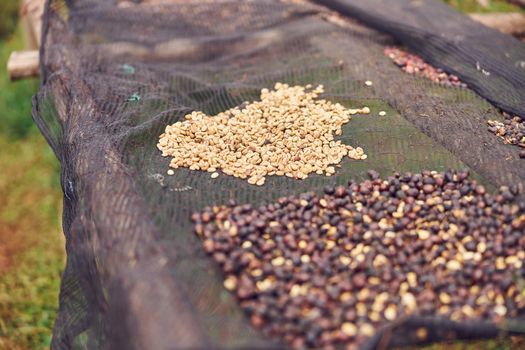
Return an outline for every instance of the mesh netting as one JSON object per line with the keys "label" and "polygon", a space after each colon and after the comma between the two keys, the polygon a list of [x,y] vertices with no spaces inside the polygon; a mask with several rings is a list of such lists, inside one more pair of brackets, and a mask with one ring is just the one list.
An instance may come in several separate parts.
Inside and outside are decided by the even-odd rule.
{"label": "mesh netting", "polygon": [[418,1],[404,0],[396,1],[396,6],[388,6],[386,0],[316,0],[320,3],[357,18],[374,28],[387,32],[433,64],[438,67],[442,67],[462,78],[471,88],[503,110],[522,116],[525,114],[523,103],[525,99],[525,48],[517,39],[486,27],[462,15],[440,1]]}
{"label": "mesh netting", "polygon": [[[502,120],[497,109],[469,89],[441,87],[422,78],[404,74],[383,52],[385,46],[395,44],[392,39],[317,6],[292,0],[226,1],[68,1],[50,0],[46,12],[42,53],[42,89],[34,102],[34,118],[61,161],[64,198],[64,226],[68,257],[60,294],[60,309],[53,336],[53,348],[265,348],[282,346],[253,330],[233,298],[223,289],[220,271],[204,253],[197,238],[192,233],[191,212],[233,199],[240,203],[262,204],[284,195],[321,190],[326,184],[346,184],[348,180],[364,178],[368,169],[375,169],[384,177],[394,172],[469,168],[475,178],[490,188],[509,184],[523,189],[525,182],[525,162],[519,159],[517,149],[507,146],[486,130],[486,120]],[[270,88],[276,83],[325,85],[324,98],[351,107],[370,106],[370,116],[356,116],[344,126],[341,141],[364,149],[369,158],[364,161],[344,160],[334,177],[312,176],[303,181],[270,176],[263,187],[254,187],[242,180],[225,176],[212,180],[208,173],[179,169],[174,176],[165,176],[170,159],[163,158],[155,145],[166,127],[194,110],[213,115],[247,101],[257,100],[261,88]],[[522,112],[524,89],[512,90],[510,85],[523,82],[523,71],[515,72],[511,81],[502,66],[501,71],[481,61],[482,66],[501,73],[497,80],[478,84],[479,70],[464,70],[455,63],[466,58],[452,48],[456,33],[472,29],[470,23],[450,9],[442,8],[433,16],[450,24],[456,32],[442,33],[439,46],[425,46],[426,59],[443,60],[443,67],[460,76],[469,86],[490,88],[476,91],[510,112]],[[514,323],[498,326],[485,323],[460,324],[434,319],[401,320],[369,342],[369,346],[417,342],[408,335],[415,326],[427,325],[433,330],[428,339],[495,337]],[[402,22],[404,12],[396,10],[407,0],[370,5],[379,17],[388,13]],[[488,30],[483,33],[488,46],[505,42],[499,34]],[[385,29],[393,33],[406,33],[393,19]],[[515,42],[515,52],[524,52],[523,44]],[[358,1],[360,9],[369,9],[366,1]],[[490,60],[490,48],[480,54]],[[413,46],[421,47],[421,38]]]}

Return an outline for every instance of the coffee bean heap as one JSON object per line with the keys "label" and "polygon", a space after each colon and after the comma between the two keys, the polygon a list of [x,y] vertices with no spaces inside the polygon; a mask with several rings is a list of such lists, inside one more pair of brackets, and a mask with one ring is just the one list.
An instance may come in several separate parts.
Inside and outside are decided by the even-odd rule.
{"label": "coffee bean heap", "polygon": [[461,82],[457,76],[445,73],[442,69],[433,67],[418,56],[414,55],[395,47],[386,47],[383,52],[394,61],[394,63],[407,73],[425,77],[436,83],[449,87],[461,87],[463,88],[467,86],[465,83]]}
{"label": "coffee bean heap", "polygon": [[489,126],[488,129],[493,133],[502,139],[506,144],[517,145],[522,148],[519,154],[520,158],[525,158],[525,119],[518,116],[513,116],[503,112],[504,120],[503,122],[492,120],[490,120],[487,122]]}
{"label": "coffee bean heap", "polygon": [[[519,310],[525,310],[525,265],[525,203],[518,203],[513,190],[502,186],[498,194],[489,194],[483,186],[468,178],[468,172],[449,171],[442,173],[427,171],[415,174],[395,175],[383,181],[375,171],[369,171],[370,179],[358,183],[350,182],[348,186],[326,187],[322,195],[310,193],[280,199],[276,202],[256,208],[246,205],[215,206],[193,215],[195,232],[202,240],[204,249],[221,267],[225,274],[224,287],[236,295],[241,306],[250,316],[252,324],[271,336],[279,337],[294,348],[344,346],[351,349],[364,343],[379,327],[407,315],[439,316],[456,321],[483,319],[496,322],[519,315]],[[424,328],[417,336],[425,337]]]}
{"label": "coffee bean heap", "polygon": [[201,112],[194,112],[186,116],[186,120],[167,126],[159,141],[158,146],[164,156],[172,157],[170,168],[186,167],[192,170],[203,170],[213,173],[212,177],[216,179],[219,175],[216,171],[221,168],[225,174],[245,179],[251,184],[262,186],[267,175],[287,176],[297,179],[306,179],[311,172],[332,176],[335,172],[335,165],[339,164],[345,156],[355,159],[367,159],[361,147],[354,148],[334,139],[334,136],[342,134],[342,126],[348,122],[353,114],[368,114],[371,110],[367,107],[360,109],[348,109],[340,104],[317,98],[323,91],[322,85],[312,90],[312,85],[291,87],[286,84],[277,83],[274,90],[262,89],[260,96],[261,100],[228,110],[211,117]]}

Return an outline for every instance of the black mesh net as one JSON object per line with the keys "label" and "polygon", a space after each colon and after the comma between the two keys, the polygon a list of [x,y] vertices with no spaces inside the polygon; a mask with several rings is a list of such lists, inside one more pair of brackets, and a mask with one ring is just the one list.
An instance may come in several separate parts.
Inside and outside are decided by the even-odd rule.
{"label": "black mesh net", "polygon": [[396,6],[387,6],[387,0],[358,0],[318,0],[318,2],[357,18],[374,28],[388,33],[436,66],[445,68],[449,72],[455,73],[475,91],[501,109],[521,116],[525,114],[523,103],[525,96],[524,90],[525,82],[524,72],[525,68],[525,49],[519,40],[486,27],[453,10],[443,2],[435,1],[396,1]]}
{"label": "black mesh net", "polygon": [[[53,348],[280,348],[279,339],[271,340],[253,330],[232,296],[223,288],[221,272],[205,254],[192,231],[191,212],[233,199],[240,203],[262,204],[284,195],[321,190],[326,184],[346,184],[348,180],[364,178],[368,169],[376,169],[383,177],[395,172],[468,168],[476,179],[492,189],[503,184],[523,188],[525,181],[525,162],[518,157],[519,149],[506,145],[487,130],[486,120],[503,120],[496,108],[469,89],[444,87],[404,73],[383,54],[386,45],[395,45],[394,39],[316,5],[300,1],[272,0],[248,1],[184,1],[50,0],[46,11],[42,52],[42,90],[34,101],[34,118],[61,162],[64,197],[64,225],[68,258],[60,295],[60,309],[53,336]],[[369,158],[363,161],[344,160],[334,177],[312,176],[302,181],[270,176],[263,187],[252,186],[242,180],[224,176],[214,180],[204,172],[179,169],[174,176],[166,176],[169,160],[162,157],[155,144],[165,128],[195,110],[212,115],[257,98],[262,88],[270,88],[276,83],[325,85],[324,98],[351,107],[370,106],[370,116],[356,116],[344,127],[341,139],[364,149]],[[389,33],[423,55],[426,59],[457,75],[481,95],[508,112],[523,113],[524,97],[523,44],[469,22],[462,16],[434,1],[371,1],[333,2],[354,9],[359,19]],[[433,330],[426,341],[454,338],[495,337],[515,323],[500,326],[480,322],[461,324],[435,319],[401,320],[369,341],[369,346],[414,344],[411,330],[424,324]],[[427,21],[446,23],[449,29],[433,36],[412,30],[406,5],[420,3],[415,12]],[[483,40],[466,35],[475,31]],[[377,117],[378,111],[386,111],[386,116]]]}

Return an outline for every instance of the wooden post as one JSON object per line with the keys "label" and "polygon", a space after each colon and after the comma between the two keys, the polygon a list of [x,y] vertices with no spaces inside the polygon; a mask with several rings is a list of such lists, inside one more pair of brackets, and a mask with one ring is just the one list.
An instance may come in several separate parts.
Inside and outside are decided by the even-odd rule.
{"label": "wooden post", "polygon": [[498,30],[504,33],[511,34],[521,34],[525,33],[525,15],[520,13],[490,13],[486,14],[471,14],[470,17],[474,20],[494,29]]}
{"label": "wooden post", "polygon": [[15,80],[39,76],[39,55],[38,50],[41,44],[42,22],[42,18],[45,4],[45,0],[22,0],[20,9],[21,19],[21,23],[24,29],[26,45],[29,51],[12,52],[7,63],[7,69],[11,80]]}
{"label": "wooden post", "polygon": [[42,19],[44,10],[45,2],[44,0],[22,0],[20,12],[21,16],[21,21],[28,35],[28,44],[31,49],[38,49],[41,43],[42,23]]}
{"label": "wooden post", "polygon": [[13,81],[25,78],[35,77],[39,77],[39,52],[36,50],[32,50],[29,51],[12,52],[9,58],[7,65],[7,69],[9,73],[10,79]]}

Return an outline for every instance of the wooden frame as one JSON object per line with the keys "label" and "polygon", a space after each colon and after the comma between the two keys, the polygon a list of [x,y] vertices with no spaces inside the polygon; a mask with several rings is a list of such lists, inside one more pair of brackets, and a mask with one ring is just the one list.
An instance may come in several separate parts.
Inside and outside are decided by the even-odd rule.
{"label": "wooden frame", "polygon": [[16,52],[12,52],[7,63],[7,70],[12,81],[20,79],[35,77],[39,77],[39,48],[41,43],[42,21],[45,4],[45,0],[22,0],[20,12],[22,25],[24,29],[25,40],[28,50]]}
{"label": "wooden frame", "polygon": [[[7,65],[7,69],[11,80],[15,80],[39,76],[39,56],[38,52],[41,42],[42,20],[45,4],[45,0],[23,0],[21,7],[21,20],[25,30],[27,44],[30,50],[11,53]],[[471,14],[470,17],[474,20],[494,29],[496,29],[508,34],[521,34],[525,33],[525,15],[518,13],[497,13],[495,14]],[[514,0],[521,5],[525,4],[525,0]]]}

